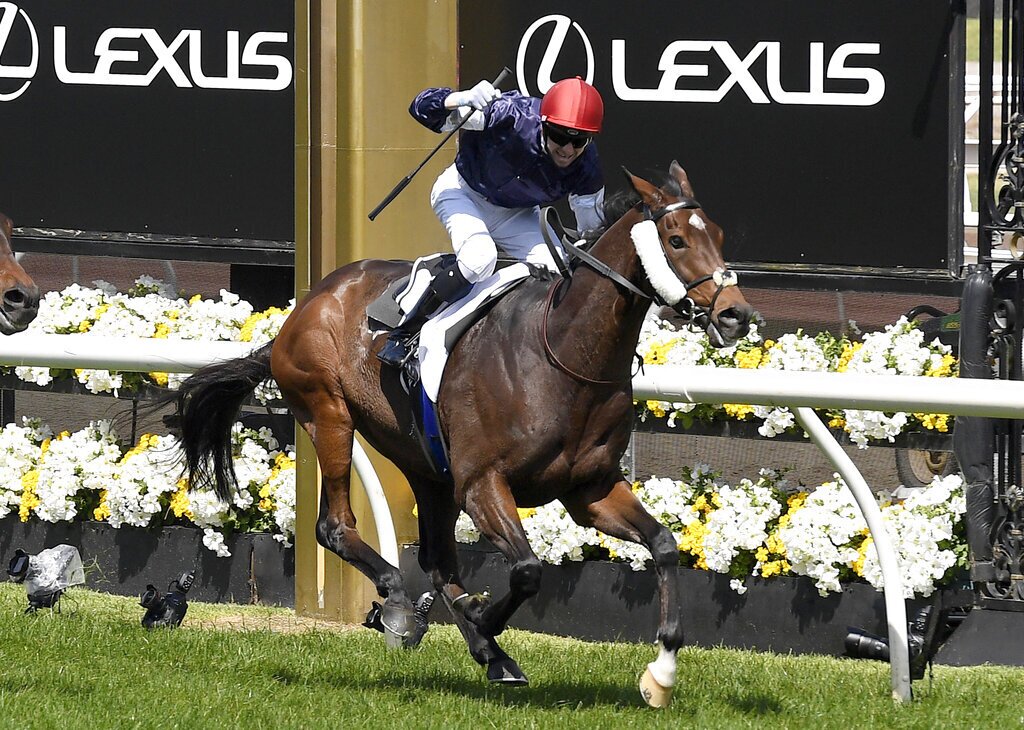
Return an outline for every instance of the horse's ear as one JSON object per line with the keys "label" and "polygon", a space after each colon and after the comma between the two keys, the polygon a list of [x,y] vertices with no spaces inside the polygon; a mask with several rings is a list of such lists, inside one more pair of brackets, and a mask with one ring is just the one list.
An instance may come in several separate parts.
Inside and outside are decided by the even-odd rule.
{"label": "horse's ear", "polygon": [[629,184],[640,196],[643,202],[650,208],[659,208],[663,206],[665,201],[664,194],[657,186],[653,185],[645,180],[634,175],[623,166],[623,171]]}
{"label": "horse's ear", "polygon": [[673,160],[670,166],[670,174],[679,183],[683,196],[690,198],[695,198],[692,186],[685,171],[676,160]]}

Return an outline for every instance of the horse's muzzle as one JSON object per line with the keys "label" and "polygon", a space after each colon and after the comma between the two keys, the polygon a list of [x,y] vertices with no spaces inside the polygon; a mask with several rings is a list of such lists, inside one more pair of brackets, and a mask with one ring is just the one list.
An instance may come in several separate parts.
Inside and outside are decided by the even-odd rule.
{"label": "horse's muzzle", "polygon": [[37,286],[15,285],[4,291],[0,300],[0,331],[4,334],[10,334],[23,331],[35,318],[38,313],[40,294]]}
{"label": "horse's muzzle", "polygon": [[720,346],[728,346],[745,336],[749,332],[750,322],[753,315],[753,309],[748,303],[744,302],[729,307],[719,311],[713,326],[722,342]]}

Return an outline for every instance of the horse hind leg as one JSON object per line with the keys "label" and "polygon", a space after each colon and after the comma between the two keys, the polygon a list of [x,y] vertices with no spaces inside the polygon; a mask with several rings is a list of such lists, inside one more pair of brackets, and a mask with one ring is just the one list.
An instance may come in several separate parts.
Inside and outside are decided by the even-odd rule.
{"label": "horse hind leg", "polygon": [[683,642],[681,609],[676,568],[679,559],[677,545],[669,530],[650,515],[633,493],[628,482],[616,476],[606,482],[598,483],[562,496],[560,500],[573,519],[582,526],[593,527],[610,536],[644,545],[652,554],[658,579],[660,606],[658,636],[659,656],[649,664],[640,679],[640,691],[645,701],[652,707],[664,707],[669,704],[676,674],[676,655]]}
{"label": "horse hind leg", "polygon": [[415,635],[414,611],[399,570],[363,541],[356,528],[356,519],[350,504],[350,478],[354,429],[348,409],[342,398],[324,396],[313,402],[313,407],[290,407],[313,441],[322,475],[320,507],[315,531],[318,543],[336,554],[369,578],[385,602],[379,614],[379,621],[366,624],[384,631],[389,645],[405,644],[409,637]]}
{"label": "horse hind leg", "polygon": [[466,617],[465,610],[470,603],[481,601],[480,597],[471,597],[463,586],[458,563],[454,533],[459,510],[447,485],[409,480],[417,499],[420,541],[419,564],[444,602],[467,643],[471,655],[478,664],[487,667],[489,678],[500,683],[519,685],[529,683],[518,666],[497,643],[494,637],[483,634],[478,626]]}

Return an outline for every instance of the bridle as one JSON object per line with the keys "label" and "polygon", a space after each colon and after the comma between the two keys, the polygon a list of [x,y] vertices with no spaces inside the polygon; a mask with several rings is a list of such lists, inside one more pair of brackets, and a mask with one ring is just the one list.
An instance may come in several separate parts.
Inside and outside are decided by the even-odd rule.
{"label": "bridle", "polygon": [[[652,281],[653,295],[644,292],[618,272],[583,249],[571,244],[563,247],[566,253],[635,296],[669,307],[681,317],[685,323],[695,324],[706,330],[713,325],[711,315],[717,300],[725,288],[736,285],[738,276],[726,267],[690,281],[682,280],[665,254],[658,234],[658,248],[664,264],[683,288],[682,295],[677,298],[660,293]],[[547,355],[554,365],[576,379],[593,384],[613,384],[621,381],[596,380],[574,372],[560,361],[552,349],[547,336],[548,315],[552,307],[556,291],[566,279],[561,277],[553,283],[546,299],[542,323],[542,337]],[[654,211],[644,204],[641,209],[645,217],[637,227],[649,221],[655,225],[667,215],[678,210],[701,208],[700,203],[691,198],[685,197]],[[716,283],[716,290],[707,306],[697,304],[689,295],[690,291],[709,281]],[[649,265],[641,255],[641,263],[650,282],[651,274],[645,269]],[[547,227],[542,225],[545,237],[548,237]]]}

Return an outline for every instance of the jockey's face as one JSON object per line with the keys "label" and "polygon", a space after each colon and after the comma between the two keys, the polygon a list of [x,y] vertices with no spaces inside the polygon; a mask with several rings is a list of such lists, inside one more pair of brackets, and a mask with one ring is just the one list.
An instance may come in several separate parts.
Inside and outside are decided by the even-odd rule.
{"label": "jockey's face", "polygon": [[589,135],[579,133],[574,130],[568,131],[552,125],[545,125],[544,130],[545,145],[549,155],[558,167],[563,168],[567,167],[577,160],[583,153],[591,139]]}

